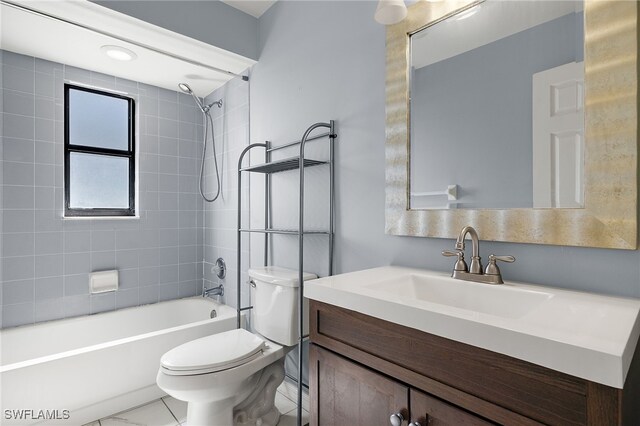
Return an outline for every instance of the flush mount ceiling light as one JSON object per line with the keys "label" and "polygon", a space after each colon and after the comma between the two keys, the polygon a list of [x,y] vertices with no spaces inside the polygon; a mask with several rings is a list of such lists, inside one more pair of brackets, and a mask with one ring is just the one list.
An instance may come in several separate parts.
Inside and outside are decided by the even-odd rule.
{"label": "flush mount ceiling light", "polygon": [[123,61],[130,61],[136,59],[137,55],[132,51],[128,49],[119,46],[111,45],[103,45],[100,50],[105,54],[111,58],[116,60]]}
{"label": "flush mount ceiling light", "polygon": [[376,11],[374,16],[376,21],[381,24],[388,25],[393,25],[403,20],[407,15],[407,9],[403,0],[379,0]]}

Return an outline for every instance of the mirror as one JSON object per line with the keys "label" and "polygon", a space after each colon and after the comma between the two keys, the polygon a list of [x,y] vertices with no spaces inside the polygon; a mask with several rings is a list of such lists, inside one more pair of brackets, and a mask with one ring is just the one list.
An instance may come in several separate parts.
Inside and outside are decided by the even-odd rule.
{"label": "mirror", "polygon": [[476,2],[449,0],[441,2],[418,2],[411,6],[406,20],[387,28],[386,83],[386,233],[397,235],[454,238],[464,225],[473,225],[486,240],[565,245],[635,249],[637,236],[637,28],[638,6],[635,2],[604,1],[570,2]]}
{"label": "mirror", "polygon": [[583,206],[584,103],[584,70],[583,1],[494,1],[488,0],[461,11],[437,23],[410,35],[411,64],[410,73],[410,208],[545,208],[554,207],[579,208]]}

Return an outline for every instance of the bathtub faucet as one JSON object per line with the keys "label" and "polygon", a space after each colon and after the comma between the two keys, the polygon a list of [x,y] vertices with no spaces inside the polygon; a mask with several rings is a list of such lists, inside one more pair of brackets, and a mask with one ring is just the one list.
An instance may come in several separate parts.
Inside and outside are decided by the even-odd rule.
{"label": "bathtub faucet", "polygon": [[224,287],[221,283],[220,285],[206,289],[203,290],[203,297],[214,296],[224,296]]}

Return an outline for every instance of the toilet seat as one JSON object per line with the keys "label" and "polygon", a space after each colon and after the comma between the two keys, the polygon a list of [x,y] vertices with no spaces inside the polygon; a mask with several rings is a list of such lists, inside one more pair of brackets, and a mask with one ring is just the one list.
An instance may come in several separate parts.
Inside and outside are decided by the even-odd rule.
{"label": "toilet seat", "polygon": [[166,375],[195,375],[212,373],[240,366],[261,356],[263,351],[267,346],[265,341],[259,337],[243,329],[235,329],[191,341],[177,347],[164,354],[161,359],[161,368]]}

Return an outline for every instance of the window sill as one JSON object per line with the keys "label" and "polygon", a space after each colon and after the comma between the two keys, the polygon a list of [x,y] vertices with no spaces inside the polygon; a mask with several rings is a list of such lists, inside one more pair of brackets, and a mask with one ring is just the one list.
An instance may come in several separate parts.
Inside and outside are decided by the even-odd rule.
{"label": "window sill", "polygon": [[62,219],[71,221],[76,220],[84,221],[85,220],[139,220],[141,216],[135,215],[137,216],[63,216]]}

